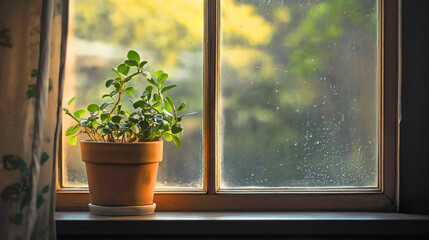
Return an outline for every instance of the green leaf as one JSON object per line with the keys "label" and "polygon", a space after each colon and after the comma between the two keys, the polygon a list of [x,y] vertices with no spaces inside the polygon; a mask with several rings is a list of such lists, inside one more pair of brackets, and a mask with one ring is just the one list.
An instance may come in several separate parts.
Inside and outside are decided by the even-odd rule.
{"label": "green leaf", "polygon": [[174,105],[170,97],[167,96],[165,97],[166,103],[169,103],[165,105],[168,106],[166,105],[170,105],[171,109],[172,110],[166,109],[169,110],[171,112],[173,112],[174,108],[175,110]]}
{"label": "green leaf", "polygon": [[129,66],[137,66],[135,67],[139,66],[137,61],[135,60],[126,60],[123,62]]}
{"label": "green leaf", "polygon": [[133,95],[135,93],[135,89],[132,87],[130,87],[126,89],[125,88],[124,92],[129,95]]}
{"label": "green leaf", "polygon": [[161,99],[160,95],[157,93],[156,92],[153,96],[154,100],[156,101],[160,101]]}
{"label": "green leaf", "polygon": [[152,139],[153,138],[155,134],[154,129],[150,128],[148,128],[143,131],[143,135],[147,137],[148,139]]}
{"label": "green leaf", "polygon": [[139,54],[135,51],[134,50],[130,50],[127,55],[127,58],[130,60],[134,60],[138,62],[140,62],[140,58]]}
{"label": "green leaf", "polygon": [[129,117],[129,119],[128,120],[133,123],[138,123],[139,121],[139,119],[133,117]]}
{"label": "green leaf", "polygon": [[122,118],[119,116],[114,116],[111,118],[112,122],[116,123],[120,123],[120,122]]}
{"label": "green leaf", "polygon": [[112,103],[113,102],[107,102],[103,103],[100,107],[101,110],[105,109],[106,107]]}
{"label": "green leaf", "polygon": [[165,109],[169,112],[173,112],[173,108],[171,104],[170,106],[170,103],[167,99],[168,96],[166,96],[165,105]]}
{"label": "green leaf", "polygon": [[110,114],[105,113],[103,114],[101,114],[100,119],[103,123],[108,119],[109,115]]}
{"label": "green leaf", "polygon": [[147,63],[147,61],[142,61],[140,64],[140,68],[143,68]]}
{"label": "green leaf", "polygon": [[110,94],[105,94],[101,97],[103,98],[110,97]]}
{"label": "green leaf", "polygon": [[153,90],[153,87],[151,86],[147,86],[145,90],[150,94]]}
{"label": "green leaf", "polygon": [[169,142],[172,141],[173,138],[172,135],[168,134],[165,134],[164,137],[165,140]]}
{"label": "green leaf", "polygon": [[177,87],[177,85],[171,85],[167,86],[163,88],[162,87],[161,93],[164,93],[169,90],[173,88]]}
{"label": "green leaf", "polygon": [[[126,69],[122,72],[125,76],[126,75],[129,73],[130,67],[128,66],[126,66]],[[129,79],[126,80],[129,81]]]}
{"label": "green leaf", "polygon": [[181,143],[180,139],[176,136],[173,135],[172,138],[173,136],[173,141],[176,146],[180,146],[181,144]]}
{"label": "green leaf", "polygon": [[141,121],[139,124],[139,126],[143,129],[145,129],[149,127],[149,123],[146,121]]}
{"label": "green leaf", "polygon": [[73,115],[77,118],[81,118],[86,112],[86,110],[84,109],[79,109],[81,110],[77,110],[76,113],[75,111]]}
{"label": "green leaf", "polygon": [[49,192],[49,185],[46,185],[42,190],[42,194],[45,194]]}
{"label": "green leaf", "polygon": [[164,131],[168,131],[170,128],[169,124],[166,120],[162,120],[161,122],[160,129],[162,129]]}
{"label": "green leaf", "polygon": [[158,84],[152,79],[147,79],[147,81],[158,88]]}
{"label": "green leaf", "polygon": [[113,84],[115,87],[116,91],[119,91],[121,84],[117,83],[119,82],[114,82]]}
{"label": "green leaf", "polygon": [[152,78],[150,73],[147,71],[143,71],[142,74],[145,78],[149,80],[150,79]]}
{"label": "green leaf", "polygon": [[140,108],[142,108],[146,105],[148,104],[144,101],[142,100],[140,100],[136,102],[133,104],[133,106],[135,109]]}
{"label": "green leaf", "polygon": [[73,97],[68,103],[69,108],[70,106],[74,101],[76,98],[77,97]]}
{"label": "green leaf", "polygon": [[182,131],[182,129],[181,125],[176,123],[176,124],[173,125],[171,129],[173,134],[176,134]]}
{"label": "green leaf", "polygon": [[71,130],[72,130],[74,126],[72,126],[68,128],[65,133],[65,136],[70,136],[71,134]]}
{"label": "green leaf", "polygon": [[160,75],[164,73],[164,71],[163,70],[160,70],[156,71],[154,75],[155,75],[156,78],[159,78]]}
{"label": "green leaf", "polygon": [[122,73],[125,71],[127,66],[124,64],[120,64],[117,68],[118,71]]}
{"label": "green leaf", "polygon": [[154,104],[153,107],[157,109],[160,107],[161,107],[161,102],[158,102]]}
{"label": "green leaf", "polygon": [[181,103],[178,108],[177,111],[181,111],[184,110],[185,106],[185,104],[183,103]]}
{"label": "green leaf", "polygon": [[164,82],[168,77],[168,74],[166,73],[161,73],[163,74],[159,75],[158,80],[160,84]]}
{"label": "green leaf", "polygon": [[99,106],[95,104],[90,104],[87,108],[89,112],[95,112],[99,110]]}
{"label": "green leaf", "polygon": [[40,163],[42,165],[49,159],[49,155],[45,152],[44,152],[41,154]]}
{"label": "green leaf", "polygon": [[68,141],[70,145],[76,145],[77,140],[77,136],[72,136],[70,137],[69,137]]}
{"label": "green leaf", "polygon": [[78,130],[80,127],[78,123],[77,125],[73,126],[73,128],[70,133],[70,135],[74,135]]}

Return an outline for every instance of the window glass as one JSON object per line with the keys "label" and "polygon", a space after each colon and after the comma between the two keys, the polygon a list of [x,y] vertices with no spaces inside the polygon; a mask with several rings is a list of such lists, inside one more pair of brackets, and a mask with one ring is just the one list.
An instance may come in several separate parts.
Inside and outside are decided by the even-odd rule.
{"label": "window glass", "polygon": [[369,188],[378,186],[378,152],[379,92],[380,78],[379,74],[378,1],[374,0],[305,0],[300,1],[276,0],[257,1],[251,0],[221,0],[221,98],[220,102],[221,114],[221,171],[220,190],[243,189],[325,188]]}
{"label": "window glass", "polygon": [[[181,147],[177,148],[173,143],[164,141],[164,157],[161,163],[158,175],[157,190],[191,190],[202,189],[203,180],[202,139],[202,122],[203,102],[202,98],[203,68],[203,0],[158,0],[154,1],[116,0],[75,0],[70,2],[70,17],[66,69],[66,79],[64,95],[64,106],[74,96],[78,96],[73,105],[74,109],[85,107],[90,103],[102,103],[101,96],[108,91],[104,86],[104,81],[114,76],[110,69],[123,62],[129,49],[134,49],[142,55],[142,59],[149,62],[146,69],[153,73],[161,68],[169,74],[169,84],[178,84],[177,88],[171,90],[169,96],[178,103],[186,102],[186,112],[197,112],[197,114],[184,118],[182,122],[184,133]],[[63,187],[86,187],[87,183],[84,165],[80,159],[80,151],[79,146],[68,146],[67,137],[63,137],[62,149]],[[72,120],[64,114],[63,119],[63,131],[72,124]],[[136,89],[141,89],[145,80],[141,79],[134,81]],[[139,97],[142,92],[136,91],[135,98]],[[81,139],[85,138],[82,133]]]}

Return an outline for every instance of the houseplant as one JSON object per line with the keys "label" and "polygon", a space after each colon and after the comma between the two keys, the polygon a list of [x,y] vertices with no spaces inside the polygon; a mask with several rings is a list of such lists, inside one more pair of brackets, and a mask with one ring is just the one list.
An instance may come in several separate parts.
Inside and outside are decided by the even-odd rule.
{"label": "houseplant", "polygon": [[[169,75],[161,70],[155,72],[153,77],[145,68],[147,61],[141,61],[139,54],[135,50],[130,50],[125,61],[112,70],[116,77],[106,81],[105,86],[112,91],[101,98],[106,100],[101,105],[91,104],[85,109],[80,109],[72,112],[70,107],[76,97],[72,98],[68,103],[68,108],[63,109],[66,114],[76,121],[75,125],[69,127],[65,133],[71,145],[75,145],[79,134],[86,134],[89,139],[81,141],[81,155],[86,167],[90,196],[90,211],[95,214],[120,215],[133,215],[153,213],[156,206],[153,202],[153,197],[157,173],[158,165],[162,160],[163,144],[162,138],[168,141],[172,141],[179,147],[181,143],[182,128],[180,123],[183,116],[178,114],[186,107],[183,102],[176,108],[171,98],[166,95],[167,91],[173,89],[176,85],[163,86]],[[140,75],[148,82],[139,99],[129,98],[134,109],[130,112],[122,107],[125,95],[131,96],[138,92],[128,84]]]}

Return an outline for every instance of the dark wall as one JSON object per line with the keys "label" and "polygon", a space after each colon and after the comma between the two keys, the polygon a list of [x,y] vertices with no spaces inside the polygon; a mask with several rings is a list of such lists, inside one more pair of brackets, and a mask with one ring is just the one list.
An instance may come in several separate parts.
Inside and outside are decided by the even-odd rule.
{"label": "dark wall", "polygon": [[400,146],[400,212],[421,213],[429,214],[429,1],[425,0],[402,0],[402,114]]}

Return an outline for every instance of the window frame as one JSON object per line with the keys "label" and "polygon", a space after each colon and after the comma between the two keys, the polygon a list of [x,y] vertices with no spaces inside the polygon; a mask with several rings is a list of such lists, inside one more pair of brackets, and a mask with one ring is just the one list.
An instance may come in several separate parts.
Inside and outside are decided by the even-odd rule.
{"label": "window frame", "polygon": [[[203,140],[204,176],[203,181],[204,191],[174,192],[156,192],[154,198],[158,211],[307,211],[311,210],[326,211],[397,211],[397,205],[399,130],[398,51],[398,19],[399,9],[398,0],[379,0],[379,33],[380,85],[379,154],[379,185],[377,189],[354,189],[334,190],[306,189],[306,191],[287,191],[283,192],[265,191],[219,191],[220,168],[217,160],[220,156],[218,147],[220,139],[219,128],[219,106],[218,102],[220,95],[219,65],[220,61],[220,0],[204,0],[204,89]],[[61,143],[60,146],[57,167],[57,210],[88,210],[89,197],[88,190],[84,188],[65,188],[61,186]]]}

